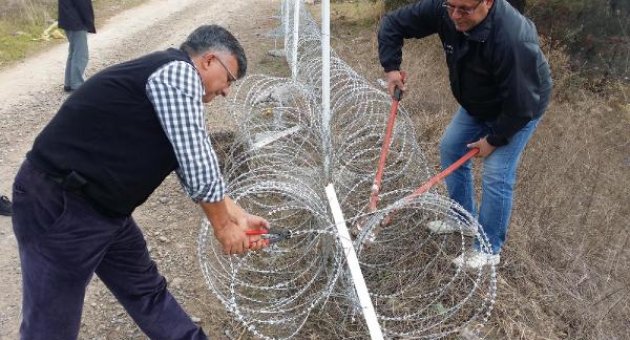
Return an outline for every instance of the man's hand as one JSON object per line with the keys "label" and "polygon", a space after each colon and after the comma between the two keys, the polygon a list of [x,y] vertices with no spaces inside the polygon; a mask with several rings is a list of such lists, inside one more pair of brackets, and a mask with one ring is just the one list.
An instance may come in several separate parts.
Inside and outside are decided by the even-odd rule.
{"label": "man's hand", "polygon": [[[245,212],[246,216],[248,229],[254,230],[261,229],[269,229],[269,222],[263,218],[259,216],[253,215]],[[259,250],[265,247],[269,244],[268,240],[263,239],[258,235],[248,235],[249,246],[249,250]]]}
{"label": "man's hand", "polygon": [[483,158],[489,156],[496,148],[497,147],[493,146],[487,142],[486,138],[484,137],[477,141],[478,142],[471,143],[466,146],[469,148],[479,148],[479,153],[474,157],[481,157]]}
{"label": "man's hand", "polygon": [[200,203],[203,209],[211,223],[213,228],[215,238],[221,243],[224,253],[229,254],[239,254],[247,252],[249,250],[258,250],[263,248],[269,243],[258,235],[246,235],[246,231],[250,229],[254,230],[264,228],[269,228],[269,223],[264,218],[247,213],[227,196],[223,201],[212,203]]}
{"label": "man's hand", "polygon": [[404,81],[404,78],[400,71],[395,70],[397,71],[391,71],[386,73],[387,82],[388,90],[388,94],[393,97],[395,88],[398,87],[403,93],[407,90],[406,89]]}

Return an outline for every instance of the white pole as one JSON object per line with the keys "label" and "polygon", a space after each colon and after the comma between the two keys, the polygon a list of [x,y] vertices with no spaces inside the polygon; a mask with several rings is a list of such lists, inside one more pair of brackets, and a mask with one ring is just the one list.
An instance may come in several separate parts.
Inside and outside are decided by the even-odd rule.
{"label": "white pole", "polygon": [[289,32],[289,16],[290,8],[289,1],[291,0],[284,0],[283,6],[284,8],[284,14],[283,18],[284,26],[283,24],[284,30],[284,45],[283,47],[284,51],[286,57],[289,51],[287,44],[288,46]]}
{"label": "white pole", "polygon": [[298,51],[299,31],[299,25],[300,19],[299,21],[300,11],[300,4],[301,0],[295,0],[294,7],[294,14],[293,18],[294,22],[293,29],[293,38],[292,61],[292,78],[294,81],[297,80],[297,75],[298,77],[297,70]]}
{"label": "white pole", "polygon": [[321,38],[322,48],[322,131],[324,154],[324,168],[326,179],[329,180],[332,178],[330,167],[332,149],[332,145],[330,127],[331,114],[330,111],[330,63],[331,59],[330,52],[330,0],[322,0],[322,40]]}
{"label": "white pole", "polygon": [[285,9],[285,0],[281,0],[281,6],[280,11],[281,9],[280,18],[279,16],[281,25],[283,24]]}
{"label": "white pole", "polygon": [[333,184],[329,184],[325,189],[329,203],[338,233],[339,240],[343,248],[346,259],[359,300],[360,305],[369,330],[371,339],[376,340],[383,340],[382,332],[363,276],[361,270],[357,255],[353,246],[346,224]]}

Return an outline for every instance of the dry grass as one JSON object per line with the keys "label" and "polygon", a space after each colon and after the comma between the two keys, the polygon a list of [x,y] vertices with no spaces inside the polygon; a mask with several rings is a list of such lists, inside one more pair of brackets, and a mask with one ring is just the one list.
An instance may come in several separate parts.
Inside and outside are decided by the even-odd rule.
{"label": "dry grass", "polygon": [[39,41],[35,41],[48,25],[53,22],[56,15],[56,1],[52,0],[8,0],[8,3],[4,5],[0,8],[0,67],[25,57],[38,49],[46,46],[47,42]]}
{"label": "dry grass", "polygon": [[[553,101],[523,156],[517,186],[511,228],[499,274],[499,293],[494,314],[486,328],[488,338],[533,339],[598,339],[627,338],[630,324],[630,274],[627,269],[630,262],[630,203],[630,88],[627,84],[586,79],[569,71],[569,59],[561,47],[545,42],[543,47],[552,66],[555,85]],[[437,150],[440,136],[456,106],[449,89],[444,60],[437,38],[418,41],[406,41],[403,67],[408,73],[408,91],[402,105],[411,113],[421,142],[432,164],[438,164]],[[347,16],[333,22],[334,50],[369,80],[382,76],[377,58],[376,31],[357,28],[360,19],[348,20]]]}
{"label": "dry grass", "polygon": [[0,19],[15,23],[19,23],[24,22],[32,24],[39,24],[48,20],[53,20],[53,15],[56,11],[56,7],[57,1],[53,0],[9,0],[0,10]]}

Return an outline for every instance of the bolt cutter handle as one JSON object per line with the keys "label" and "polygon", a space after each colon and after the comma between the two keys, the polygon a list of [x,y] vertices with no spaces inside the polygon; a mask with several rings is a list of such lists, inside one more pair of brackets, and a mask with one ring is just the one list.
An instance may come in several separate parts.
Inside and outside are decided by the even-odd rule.
{"label": "bolt cutter handle", "polygon": [[247,230],[246,233],[248,235],[260,235],[264,239],[268,240],[270,245],[271,244],[275,243],[291,238],[293,233],[289,230],[278,230],[273,228],[271,229],[265,229]]}

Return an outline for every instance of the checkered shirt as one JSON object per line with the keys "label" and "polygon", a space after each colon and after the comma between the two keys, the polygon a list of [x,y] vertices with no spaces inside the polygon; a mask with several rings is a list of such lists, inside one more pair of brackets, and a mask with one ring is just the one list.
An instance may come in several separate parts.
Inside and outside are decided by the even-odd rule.
{"label": "checkered shirt", "polygon": [[222,200],[225,195],[225,187],[215,152],[210,142],[206,128],[204,110],[202,98],[205,92],[199,75],[195,67],[188,63],[181,61],[173,61],[161,67],[148,78],[146,92],[156,111],[162,126],[173,147],[179,166],[176,172],[185,191],[196,202],[216,202]]}

